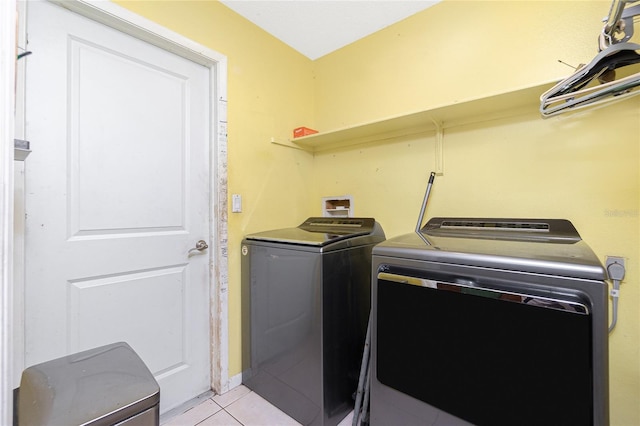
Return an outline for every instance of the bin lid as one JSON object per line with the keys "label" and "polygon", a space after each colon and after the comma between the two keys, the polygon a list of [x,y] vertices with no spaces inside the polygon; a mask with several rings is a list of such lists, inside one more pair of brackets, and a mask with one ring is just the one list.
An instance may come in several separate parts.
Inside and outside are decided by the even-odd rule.
{"label": "bin lid", "polygon": [[67,356],[29,367],[23,371],[19,392],[18,417],[20,425],[107,425],[118,423],[159,403],[159,387],[155,379],[147,367],[135,352],[127,343],[120,342]]}

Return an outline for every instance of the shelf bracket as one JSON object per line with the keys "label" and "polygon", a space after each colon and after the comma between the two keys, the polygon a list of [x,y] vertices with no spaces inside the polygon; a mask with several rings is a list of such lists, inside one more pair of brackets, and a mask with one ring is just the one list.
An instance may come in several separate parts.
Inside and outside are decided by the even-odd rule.
{"label": "shelf bracket", "polygon": [[443,148],[444,130],[443,123],[437,121],[432,118],[430,118],[434,125],[435,126],[436,134],[434,154],[435,160],[435,173],[441,177],[444,173],[444,157]]}

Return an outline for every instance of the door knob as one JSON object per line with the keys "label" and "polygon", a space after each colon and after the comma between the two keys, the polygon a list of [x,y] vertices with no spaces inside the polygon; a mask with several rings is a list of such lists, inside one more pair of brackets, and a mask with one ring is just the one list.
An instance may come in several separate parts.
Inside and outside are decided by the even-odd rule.
{"label": "door knob", "polygon": [[207,243],[203,240],[199,240],[196,244],[195,247],[189,250],[188,254],[190,254],[194,251],[199,251],[201,252],[205,250],[209,247]]}
{"label": "door knob", "polygon": [[200,251],[204,250],[208,248],[208,244],[203,240],[199,240],[196,244],[195,249]]}

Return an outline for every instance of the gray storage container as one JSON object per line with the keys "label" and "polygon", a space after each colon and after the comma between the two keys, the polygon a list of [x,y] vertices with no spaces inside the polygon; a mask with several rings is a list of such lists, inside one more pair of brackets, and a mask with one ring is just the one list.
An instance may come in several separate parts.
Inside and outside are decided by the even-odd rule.
{"label": "gray storage container", "polygon": [[29,367],[22,374],[18,400],[18,425],[111,425],[120,424],[130,426],[159,424],[159,407],[160,389],[152,374],[132,348],[126,343],[120,342],[71,355]]}

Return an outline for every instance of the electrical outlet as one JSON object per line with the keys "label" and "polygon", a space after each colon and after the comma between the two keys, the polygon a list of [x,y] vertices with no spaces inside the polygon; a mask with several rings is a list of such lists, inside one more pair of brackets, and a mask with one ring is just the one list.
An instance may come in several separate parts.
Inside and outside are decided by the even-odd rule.
{"label": "electrical outlet", "polygon": [[625,261],[623,257],[611,256],[607,256],[606,259],[605,266],[608,274],[611,279],[620,281],[624,278],[625,272]]}
{"label": "electrical outlet", "polygon": [[607,256],[606,259],[605,267],[607,267],[607,268],[612,264],[616,263],[622,265],[624,268],[625,264],[625,261],[623,257],[609,256]]}

